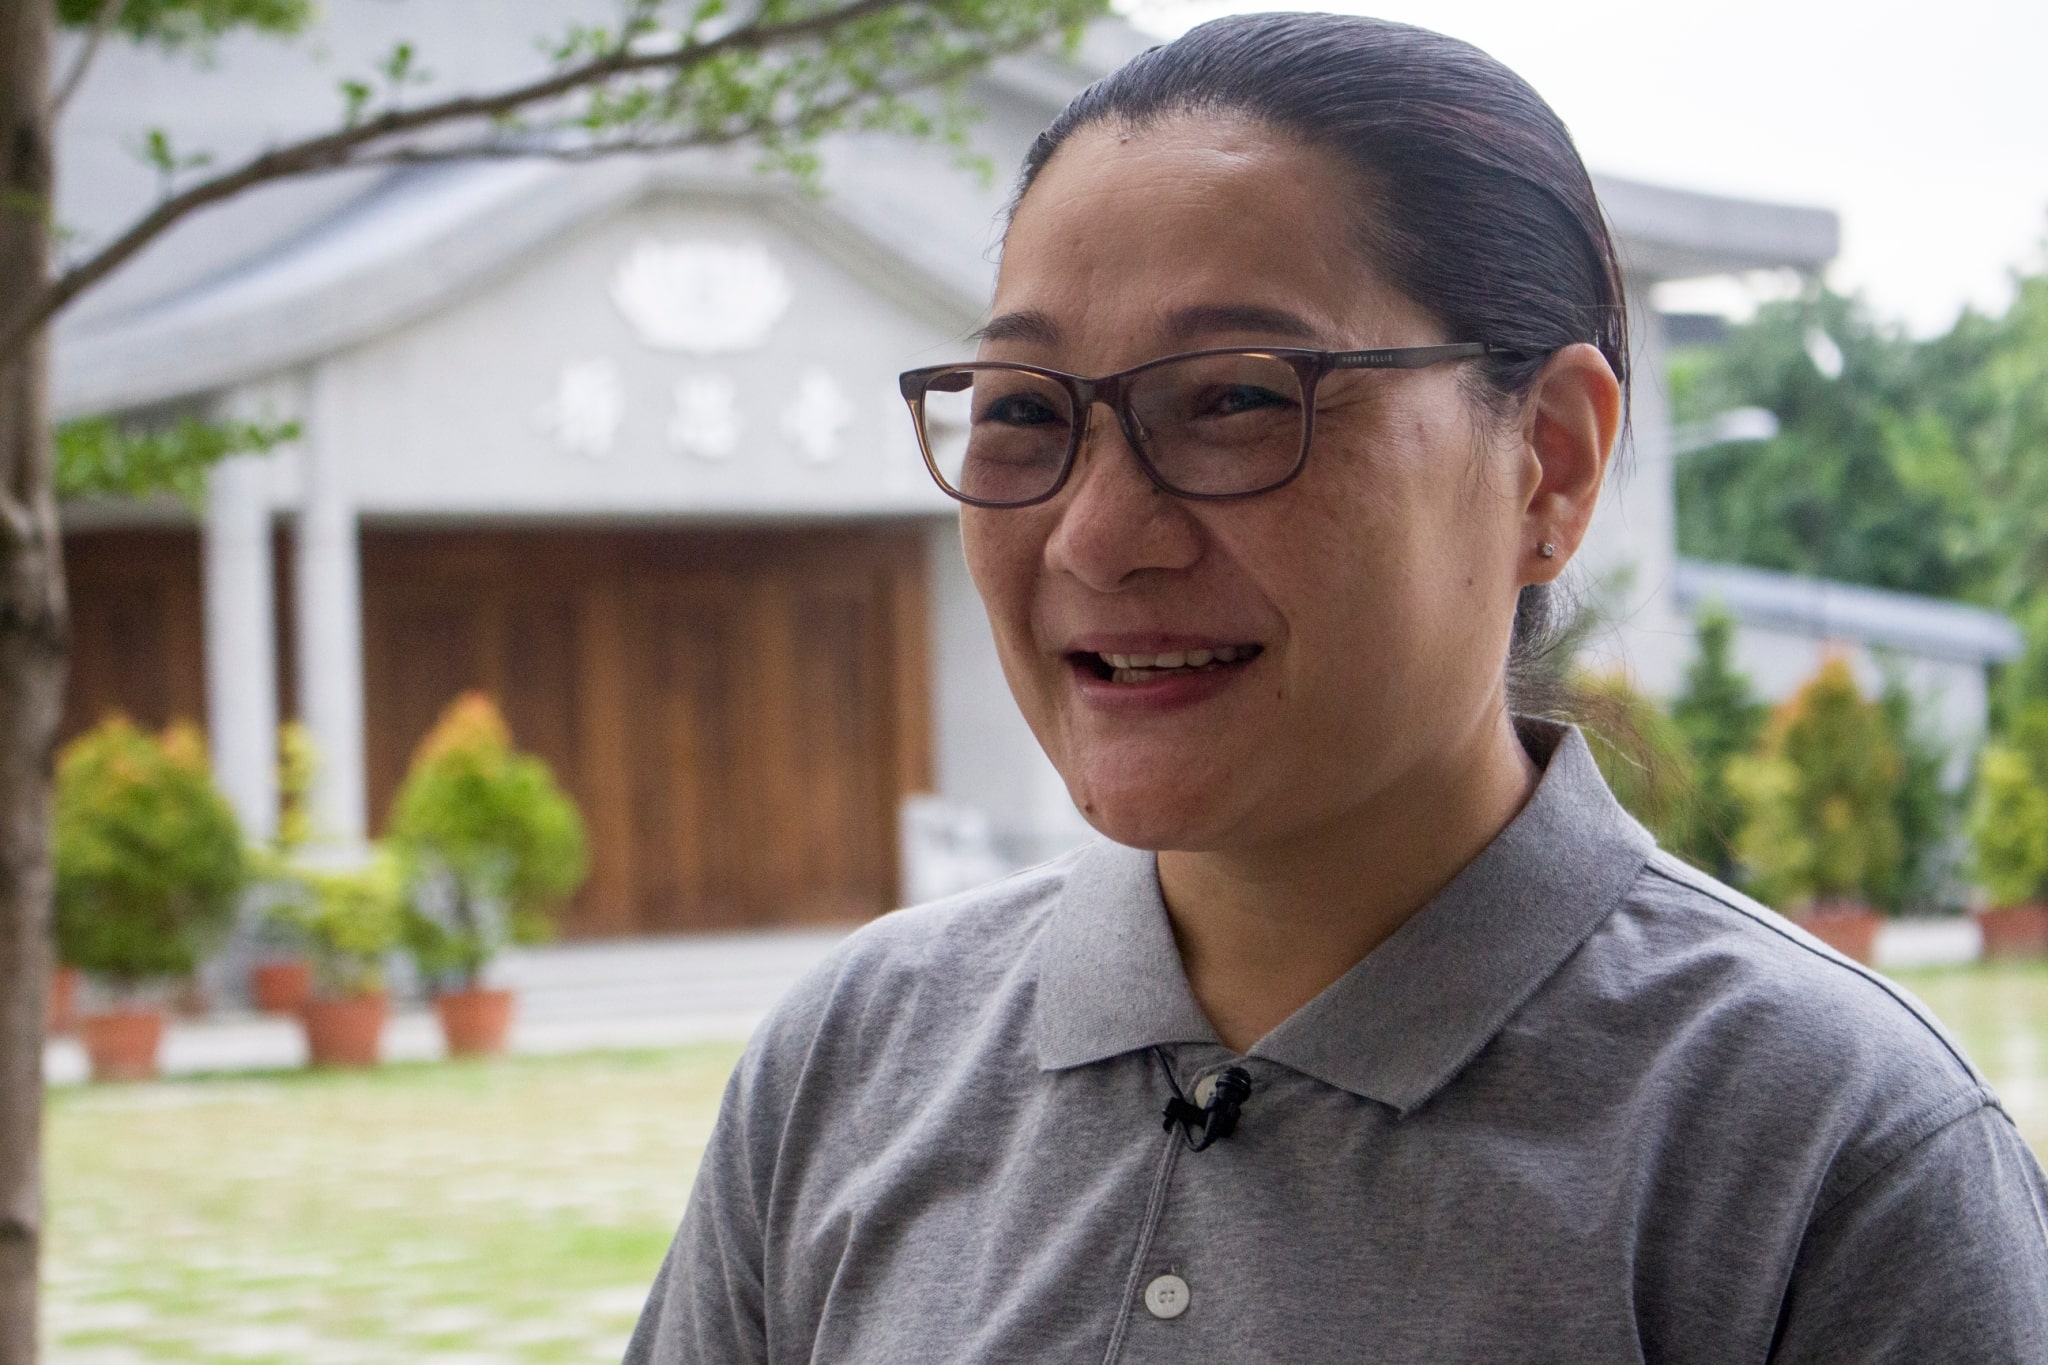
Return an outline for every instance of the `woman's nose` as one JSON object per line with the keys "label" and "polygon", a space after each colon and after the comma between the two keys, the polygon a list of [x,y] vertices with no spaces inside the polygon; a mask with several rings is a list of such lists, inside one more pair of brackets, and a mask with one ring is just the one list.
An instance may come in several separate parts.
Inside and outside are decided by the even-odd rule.
{"label": "woman's nose", "polygon": [[1088,425],[1067,486],[1053,504],[1058,517],[1046,544],[1047,567],[1070,574],[1095,591],[1110,592],[1127,585],[1133,576],[1149,570],[1174,571],[1192,566],[1201,554],[1201,530],[1186,502],[1159,489],[1145,473],[1121,426],[1104,406],[1091,407]]}

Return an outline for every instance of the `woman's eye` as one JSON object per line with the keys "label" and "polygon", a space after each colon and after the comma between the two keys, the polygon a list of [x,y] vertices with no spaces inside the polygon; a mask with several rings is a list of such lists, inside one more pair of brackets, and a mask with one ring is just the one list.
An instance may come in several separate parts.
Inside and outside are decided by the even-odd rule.
{"label": "woman's eye", "polygon": [[977,423],[993,423],[1011,426],[1033,426],[1062,421],[1060,411],[1042,398],[1027,394],[1015,394],[1001,397],[990,402],[976,417]]}
{"label": "woman's eye", "polygon": [[1291,403],[1287,397],[1271,389],[1255,385],[1231,385],[1218,387],[1205,393],[1194,406],[1195,415],[1202,417],[1226,417],[1265,409],[1287,406]]}

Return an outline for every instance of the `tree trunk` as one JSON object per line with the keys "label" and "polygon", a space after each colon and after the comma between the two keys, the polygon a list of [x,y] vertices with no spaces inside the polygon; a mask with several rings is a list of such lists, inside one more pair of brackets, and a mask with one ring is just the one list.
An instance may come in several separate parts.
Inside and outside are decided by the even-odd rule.
{"label": "tree trunk", "polygon": [[[42,1058],[52,882],[49,829],[53,745],[61,711],[66,637],[61,548],[54,495],[47,389],[47,340],[41,333],[12,357],[0,358],[0,1365],[33,1365],[37,1348],[37,1300],[42,1222],[41,1178]],[[48,104],[52,6],[49,0],[0,0],[0,314],[22,305],[46,284],[50,265],[53,171]]]}

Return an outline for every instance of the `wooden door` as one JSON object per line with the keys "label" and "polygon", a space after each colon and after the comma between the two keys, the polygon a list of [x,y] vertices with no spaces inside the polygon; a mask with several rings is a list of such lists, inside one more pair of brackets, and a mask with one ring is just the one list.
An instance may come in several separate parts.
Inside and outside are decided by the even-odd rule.
{"label": "wooden door", "polygon": [[629,772],[632,868],[621,891],[632,900],[634,918],[650,930],[744,924],[754,917],[764,866],[775,854],[748,838],[757,825],[751,789],[761,781],[760,765],[773,759],[761,751],[758,720],[749,704],[748,678],[759,674],[744,584],[656,582],[641,583],[628,597],[631,630],[623,643],[622,692],[637,744]]}
{"label": "wooden door", "polygon": [[205,696],[201,554],[198,532],[188,527],[71,532],[65,536],[65,569],[70,597],[72,648],[60,739],[68,740],[116,712],[152,730],[178,720],[205,724]]}
{"label": "wooden door", "polygon": [[583,809],[593,845],[592,877],[567,926],[582,935],[734,928],[873,915],[896,899],[896,810],[903,794],[928,784],[920,541],[914,532],[895,530],[365,533],[365,636],[372,814],[381,822],[418,739],[457,692],[478,687],[497,695],[519,744],[545,758]]}

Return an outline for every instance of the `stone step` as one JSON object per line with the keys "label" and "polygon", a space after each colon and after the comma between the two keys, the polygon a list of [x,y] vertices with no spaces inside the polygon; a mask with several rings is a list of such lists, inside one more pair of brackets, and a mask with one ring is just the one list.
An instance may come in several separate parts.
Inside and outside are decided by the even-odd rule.
{"label": "stone step", "polygon": [[712,936],[690,939],[647,939],[512,950],[498,958],[487,975],[490,983],[519,991],[524,1017],[539,1020],[766,1009],[844,937],[843,929]]}

